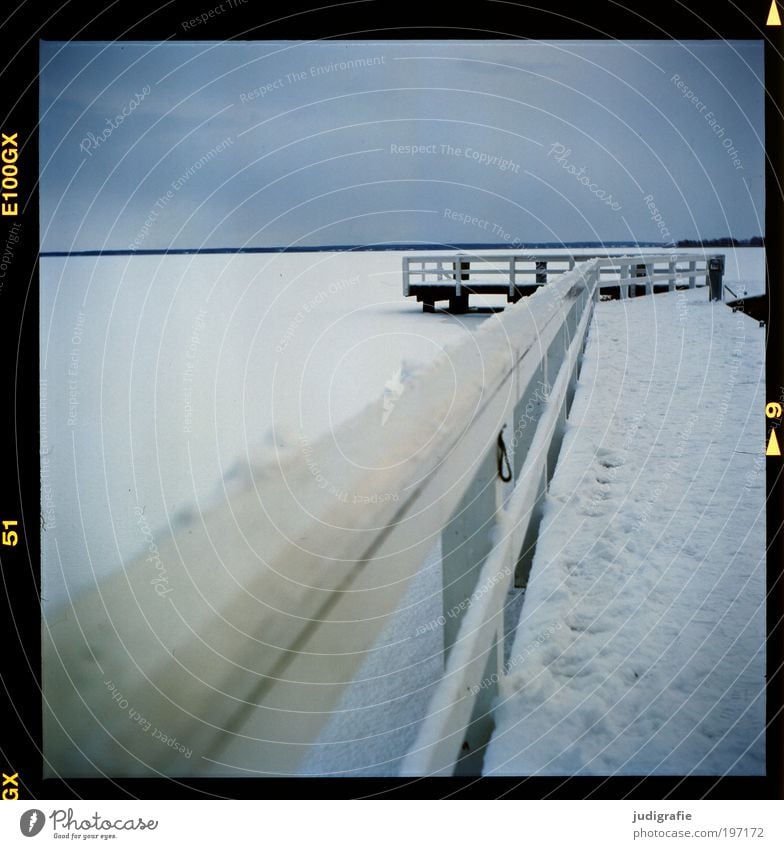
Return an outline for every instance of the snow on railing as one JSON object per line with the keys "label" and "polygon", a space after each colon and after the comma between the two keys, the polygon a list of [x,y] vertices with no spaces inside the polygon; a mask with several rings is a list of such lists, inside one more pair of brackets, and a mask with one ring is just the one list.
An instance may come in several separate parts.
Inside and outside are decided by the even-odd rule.
{"label": "snow on railing", "polygon": [[501,667],[504,600],[514,576],[524,584],[542,498],[555,465],[598,287],[600,259],[571,269],[526,300],[484,322],[477,331],[408,379],[392,408],[382,398],[313,445],[301,437],[248,464],[246,486],[217,508],[194,518],[171,537],[156,544],[153,561],[145,554],[46,621],[44,629],[44,693],[57,695],[57,704],[43,710],[47,775],[83,776],[296,774],[299,764],[437,539],[441,538],[443,557],[446,669],[402,772],[409,774],[477,772],[493,725],[489,705]]}

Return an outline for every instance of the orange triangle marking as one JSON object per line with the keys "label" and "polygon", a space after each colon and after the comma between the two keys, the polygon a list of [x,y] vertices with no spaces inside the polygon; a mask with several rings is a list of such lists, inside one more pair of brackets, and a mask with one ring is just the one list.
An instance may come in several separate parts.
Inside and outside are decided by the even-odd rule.
{"label": "orange triangle marking", "polygon": [[778,9],[776,0],[772,0],[772,1],[768,17],[766,22],[768,26],[781,26],[782,24]]}
{"label": "orange triangle marking", "polygon": [[781,452],[776,435],[775,429],[772,429],[766,451],[766,456],[781,456]]}

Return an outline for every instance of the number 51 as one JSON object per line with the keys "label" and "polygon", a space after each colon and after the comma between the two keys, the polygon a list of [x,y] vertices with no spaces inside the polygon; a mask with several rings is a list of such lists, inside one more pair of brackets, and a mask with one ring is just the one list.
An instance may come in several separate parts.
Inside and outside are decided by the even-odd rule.
{"label": "number 51", "polygon": [[15,526],[19,523],[15,520],[4,520],[2,523],[3,527],[2,538],[2,545],[7,546],[16,546],[18,541],[18,536],[16,531],[7,529],[11,527]]}

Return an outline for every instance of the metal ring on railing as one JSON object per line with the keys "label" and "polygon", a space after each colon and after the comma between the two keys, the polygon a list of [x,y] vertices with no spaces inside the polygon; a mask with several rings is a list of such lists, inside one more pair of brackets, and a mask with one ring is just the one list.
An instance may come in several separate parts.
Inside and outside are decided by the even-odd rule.
{"label": "metal ring on railing", "polygon": [[[498,435],[497,446],[497,461],[498,475],[503,482],[509,482],[512,478],[512,472],[506,448],[503,437],[503,431],[507,425],[505,423]],[[504,464],[506,467],[506,474],[504,471]]]}

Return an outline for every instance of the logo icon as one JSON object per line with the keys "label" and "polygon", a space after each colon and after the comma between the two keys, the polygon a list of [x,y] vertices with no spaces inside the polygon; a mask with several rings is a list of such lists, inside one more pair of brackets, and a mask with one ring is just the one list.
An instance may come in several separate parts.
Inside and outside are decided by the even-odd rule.
{"label": "logo icon", "polygon": [[23,813],[20,818],[20,830],[26,836],[33,837],[40,833],[44,826],[45,822],[45,817],[42,811],[35,809],[30,809]]}

